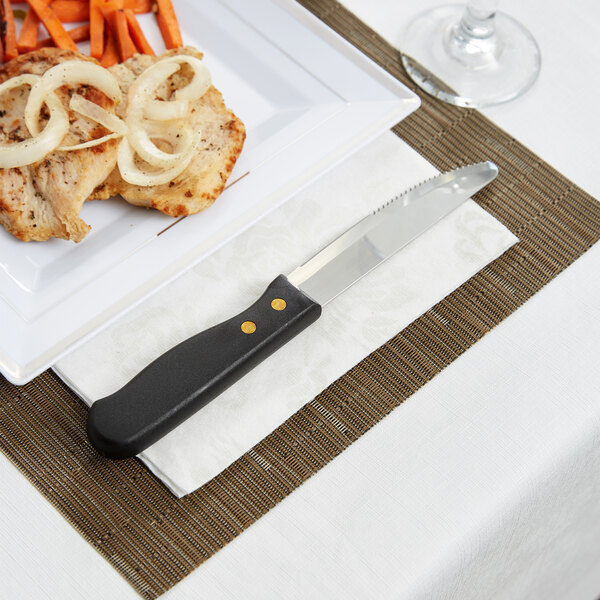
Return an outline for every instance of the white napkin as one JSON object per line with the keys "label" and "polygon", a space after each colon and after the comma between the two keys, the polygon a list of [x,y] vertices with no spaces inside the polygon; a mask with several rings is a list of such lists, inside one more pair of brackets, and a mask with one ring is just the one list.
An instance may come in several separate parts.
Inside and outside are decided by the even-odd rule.
{"label": "white napkin", "polygon": [[[321,319],[174,431],[141,454],[140,458],[179,498],[195,490],[231,464],[344,373],[518,241],[505,227],[471,200],[325,307]],[[55,370],[88,404],[117,390],[152,360],[182,340],[237,313],[255,301],[275,276],[288,273],[344,230],[401,191],[438,173],[435,168],[392,133],[387,132],[176,280],[139,305],[56,365]]]}

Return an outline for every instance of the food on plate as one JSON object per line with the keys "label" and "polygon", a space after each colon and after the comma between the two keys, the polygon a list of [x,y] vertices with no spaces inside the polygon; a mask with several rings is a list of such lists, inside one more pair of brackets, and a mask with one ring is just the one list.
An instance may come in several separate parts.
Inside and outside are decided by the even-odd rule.
{"label": "food on plate", "polygon": [[[245,130],[243,123],[225,106],[221,93],[206,79],[207,73],[195,69],[203,55],[192,47],[170,50],[160,58],[144,55],[137,55],[122,64],[109,68],[119,82],[124,100],[117,108],[117,113],[128,125],[129,133],[120,145],[118,166],[90,197],[103,199],[120,194],[128,203],[154,208],[172,216],[178,217],[196,213],[210,206],[222,191],[244,144]],[[144,91],[158,82],[158,86],[144,98]],[[162,78],[158,67],[165,67]]]}
{"label": "food on plate", "polygon": [[176,15],[171,0],[154,0],[154,8],[156,15],[158,25],[166,47],[168,49],[178,48],[183,46],[182,38]]}
{"label": "food on plate", "polygon": [[16,58],[0,70],[0,221],[9,232],[25,241],[43,241],[52,237],[81,241],[91,228],[78,216],[84,201],[120,195],[129,203],[157,209],[170,216],[179,217],[197,213],[210,206],[222,191],[246,140],[244,124],[225,106],[221,94],[213,85],[200,53],[192,48],[173,49],[160,57],[136,55],[124,63],[105,70],[91,59],[69,50],[45,48]]}
{"label": "food on plate", "polygon": [[2,43],[1,54],[3,60],[8,61],[14,59],[18,54],[15,22],[14,15],[10,0],[0,0],[0,39]]}
{"label": "food on plate", "polygon": [[[71,50],[44,48],[33,53],[22,55],[0,68],[0,193],[0,222],[10,233],[25,241],[42,241],[53,237],[78,241],[84,238],[90,228],[79,216],[81,206],[95,188],[103,182],[113,170],[117,159],[118,142],[117,135],[96,145],[75,150],[65,150],[70,146],[89,143],[111,135],[111,131],[97,121],[71,109],[70,104],[73,98],[93,104],[106,114],[114,113],[115,102],[120,94],[100,72],[108,73],[91,59]],[[104,88],[105,92],[92,85],[82,85],[86,80]],[[77,82],[69,85],[69,78]]]}
{"label": "food on plate", "polygon": [[[75,27],[69,30],[67,33],[71,39],[75,42],[84,42],[90,39],[90,25],[80,25],[82,26]],[[54,47],[54,41],[50,38],[44,38],[46,39],[39,40],[35,42],[35,48],[37,49],[47,47]]]}
{"label": "food on plate", "polygon": [[45,0],[27,0],[30,6],[30,10],[34,11],[39,19],[58,48],[69,49],[77,52],[77,47],[74,41],[68,35],[61,21],[53,10]]}
{"label": "food on plate", "polygon": [[[90,40],[90,55],[107,67],[132,57],[136,53],[155,55],[137,20],[136,15],[152,12],[155,16],[157,26],[167,49],[182,47],[183,42],[172,0],[25,0],[29,6],[27,11],[12,11],[10,0],[0,0],[0,62],[12,60],[19,54],[30,52],[37,48],[52,46],[59,48],[77,50],[75,43]],[[16,35],[15,17],[23,20],[18,39]],[[39,40],[38,35],[44,28],[50,37]],[[75,27],[67,30],[64,25],[70,23],[80,23]]]}
{"label": "food on plate", "polygon": [[[91,228],[78,216],[84,201],[120,195],[131,204],[153,208],[176,218],[196,213],[210,206],[222,191],[245,142],[245,125],[225,106],[221,93],[214,87],[200,52],[183,44],[172,0],[26,0],[29,5],[18,39],[6,15],[10,0],[0,0],[0,47],[7,62],[0,69],[0,223],[11,233],[24,241],[43,241],[53,237],[80,242]],[[168,51],[157,58],[136,19],[136,14],[152,10]],[[90,39],[92,59],[77,52],[75,42]],[[66,31],[62,24],[85,18],[90,22]],[[37,36],[40,22],[51,36],[41,41]]]}

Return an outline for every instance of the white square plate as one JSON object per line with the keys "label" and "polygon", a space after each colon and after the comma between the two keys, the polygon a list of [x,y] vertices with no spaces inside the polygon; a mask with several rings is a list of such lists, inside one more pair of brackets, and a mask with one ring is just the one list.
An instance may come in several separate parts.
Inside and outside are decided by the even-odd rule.
{"label": "white square plate", "polygon": [[[86,203],[81,214],[93,229],[80,244],[59,240],[25,244],[0,230],[0,370],[12,383],[26,383],[114,319],[228,241],[342,159],[418,108],[420,99],[292,0],[176,0],[175,4],[185,43],[199,48],[226,102],[247,126],[247,141],[226,189],[214,205],[198,215],[176,221],[160,213],[133,207],[118,199]],[[163,48],[153,14],[139,18],[155,50]]]}

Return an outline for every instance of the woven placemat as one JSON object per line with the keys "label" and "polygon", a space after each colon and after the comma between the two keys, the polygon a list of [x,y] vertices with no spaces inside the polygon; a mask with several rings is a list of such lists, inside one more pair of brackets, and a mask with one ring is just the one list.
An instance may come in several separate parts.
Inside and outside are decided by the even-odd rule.
{"label": "woven placemat", "polygon": [[[500,177],[475,199],[521,239],[519,243],[346,374],[234,464],[195,493],[179,501],[136,459],[116,463],[100,458],[88,445],[85,434],[86,407],[51,371],[18,388],[0,378],[0,447],[54,506],[146,599],[158,597],[243,531],[486,334],[600,239],[600,204],[479,113],[449,106],[422,95],[423,106],[393,130],[440,170],[490,158],[500,166]],[[399,79],[414,89],[401,67],[398,52],[334,0],[301,0],[302,4]]]}

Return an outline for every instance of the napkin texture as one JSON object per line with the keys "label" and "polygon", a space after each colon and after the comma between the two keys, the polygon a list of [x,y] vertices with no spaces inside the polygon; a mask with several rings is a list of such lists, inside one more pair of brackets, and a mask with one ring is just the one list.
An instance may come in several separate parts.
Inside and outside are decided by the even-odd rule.
{"label": "napkin texture", "polygon": [[[506,228],[470,200],[325,307],[321,319],[187,421],[140,455],[141,460],[180,498],[206,483],[265,437],[322,390],[518,241]],[[279,273],[288,273],[361,218],[407,188],[437,174],[435,168],[390,131],[384,134],[188,271],[57,363],[54,370],[88,404],[117,390],[151,361],[183,340],[247,308]]]}

